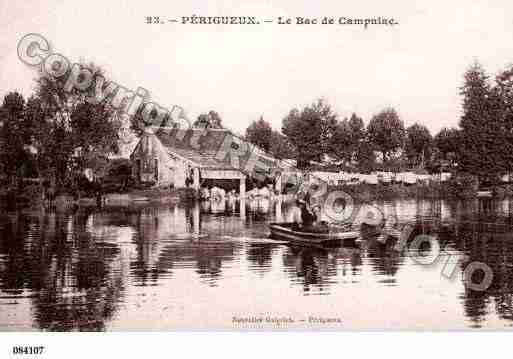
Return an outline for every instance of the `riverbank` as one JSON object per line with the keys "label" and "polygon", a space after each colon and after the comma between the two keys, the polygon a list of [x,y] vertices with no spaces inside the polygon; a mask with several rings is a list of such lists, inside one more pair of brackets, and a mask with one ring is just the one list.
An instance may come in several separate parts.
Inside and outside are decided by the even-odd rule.
{"label": "riverbank", "polygon": [[[368,202],[378,200],[417,199],[452,199],[457,200],[477,198],[480,193],[477,185],[461,179],[439,183],[433,182],[408,185],[400,183],[386,184],[382,183],[376,184],[364,184],[328,186],[328,192],[342,191],[348,194],[357,202]],[[191,188],[149,188],[145,189],[132,189],[123,193],[103,193],[101,206],[109,206],[155,205],[162,204],[191,203],[199,199],[199,193]],[[0,192],[0,203],[2,208],[39,208],[43,205],[41,194],[37,186],[26,186],[22,192],[15,195],[11,193]],[[79,199],[69,194],[61,194],[56,196],[51,205],[57,208],[63,208],[75,206],[99,206],[98,198],[86,196]],[[489,198],[500,199],[513,196],[513,185],[505,184],[488,189]],[[46,202],[44,206],[50,206]]]}
{"label": "riverbank", "polygon": [[43,203],[41,194],[38,187],[32,186],[27,186],[19,193],[15,194],[7,192],[0,193],[0,203],[2,208],[12,209],[21,208],[38,208],[51,206],[57,208],[67,208],[75,206],[81,206],[86,207],[102,205],[100,206],[129,206],[141,204],[146,205],[171,204],[180,203],[188,203],[196,201],[199,197],[198,192],[190,188],[180,188],[176,189],[162,188],[135,189],[122,193],[106,193],[102,195],[101,202],[96,198],[88,196],[77,198],[69,194],[58,194],[51,203],[47,202]]}
{"label": "riverbank", "polygon": [[[361,202],[368,202],[374,200],[388,200],[413,198],[428,199],[452,199],[456,200],[477,198],[480,191],[476,185],[462,181],[455,180],[441,183],[411,184],[413,185],[397,184],[378,184],[374,185],[368,184],[329,186],[327,191],[343,191],[351,196],[355,200]],[[513,187],[506,183],[505,185],[493,187],[488,190],[491,198],[500,199],[513,196]]]}

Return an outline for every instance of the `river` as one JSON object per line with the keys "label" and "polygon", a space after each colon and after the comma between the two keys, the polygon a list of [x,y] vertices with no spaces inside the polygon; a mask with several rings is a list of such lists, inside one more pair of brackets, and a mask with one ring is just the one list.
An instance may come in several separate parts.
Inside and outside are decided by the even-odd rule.
{"label": "river", "polygon": [[[203,203],[191,207],[172,205],[154,207],[136,206],[103,209],[83,208],[58,211],[0,213],[0,331],[104,331],[210,329],[236,330],[261,329],[319,329],[352,330],[361,329],[436,330],[481,328],[500,329],[513,325],[513,233],[509,200],[460,202],[400,200],[376,204],[384,213],[397,215],[399,226],[411,223],[417,233],[431,234],[440,244],[440,254],[433,264],[423,264],[409,252],[396,250],[393,240],[382,241],[382,237],[368,236],[353,245],[324,249],[291,246],[268,238],[268,223],[287,216],[288,205],[281,203],[253,203],[244,216],[228,205]],[[486,290],[472,290],[466,286],[462,273],[465,264],[471,261],[485,263],[493,272],[493,280]],[[416,253],[423,258],[435,249],[429,246]],[[449,267],[454,269],[451,277],[442,273]]]}

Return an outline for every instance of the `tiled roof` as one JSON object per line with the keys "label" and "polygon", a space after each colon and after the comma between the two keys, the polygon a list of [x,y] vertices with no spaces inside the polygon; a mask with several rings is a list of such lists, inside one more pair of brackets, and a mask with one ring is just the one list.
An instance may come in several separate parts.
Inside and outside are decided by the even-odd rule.
{"label": "tiled roof", "polygon": [[[224,141],[234,140],[233,146],[237,146],[237,142],[241,141],[228,130],[222,129],[210,129],[206,130],[200,129],[189,129],[187,130],[174,130],[170,132],[161,130],[155,134],[160,141],[169,151],[171,155],[174,153],[198,164],[201,168],[216,169],[237,169],[231,165],[229,155],[223,160],[215,159],[216,155],[223,146]],[[241,155],[241,160],[247,160]]]}
{"label": "tiled roof", "polygon": [[[171,156],[175,154],[196,163],[200,168],[218,170],[238,170],[245,173],[244,168],[251,154],[256,151],[258,154],[259,162],[263,162],[269,167],[268,170],[273,170],[277,167],[290,167],[290,165],[277,160],[268,154],[226,129],[202,129],[174,130],[170,131],[161,129],[155,134]],[[230,150],[240,154],[237,158],[239,162],[237,167],[232,165],[233,158],[228,153]],[[228,154],[222,159],[215,158],[217,155]]]}
{"label": "tiled roof", "polygon": [[201,154],[193,150],[180,148],[172,148],[168,147],[170,155],[176,154],[189,160],[197,164],[202,168],[209,169],[234,169],[232,166],[222,161],[215,160],[215,154],[211,154],[205,153]]}

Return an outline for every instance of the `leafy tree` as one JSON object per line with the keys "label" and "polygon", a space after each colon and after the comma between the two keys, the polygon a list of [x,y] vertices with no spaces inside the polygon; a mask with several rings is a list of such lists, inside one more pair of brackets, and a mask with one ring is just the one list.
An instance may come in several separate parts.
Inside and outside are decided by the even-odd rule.
{"label": "leafy tree", "polygon": [[355,149],[358,143],[355,143],[353,137],[352,130],[347,119],[345,119],[337,124],[330,142],[330,146],[331,152],[336,158],[343,161],[350,162],[353,158],[353,154]]}
{"label": "leafy tree", "polygon": [[25,101],[22,95],[16,92],[10,92],[4,98],[3,103],[0,109],[0,120],[1,124],[0,131],[0,143],[1,147],[0,156],[0,173],[3,173],[11,185],[18,185],[20,179],[26,174],[22,173],[25,166],[30,160],[31,156],[28,146],[29,131],[30,127],[25,118]]}
{"label": "leafy tree", "polygon": [[375,168],[376,164],[376,160],[375,156],[374,147],[370,141],[363,139],[358,145],[356,152],[356,158],[358,165],[358,169],[364,173],[368,173],[372,172]]}
{"label": "leafy tree", "polygon": [[76,185],[85,168],[93,168],[93,170],[100,170],[105,167],[107,155],[118,152],[118,132],[121,125],[117,111],[107,100],[97,103],[90,100],[98,79],[103,76],[103,71],[91,64],[86,67],[92,70],[93,76],[92,85],[84,91],[75,88],[70,91],[66,91],[63,82],[67,75],[57,78],[42,76],[37,80],[38,84],[36,94],[30,101],[27,112],[27,117],[32,123],[32,141],[37,153],[38,168],[53,185],[62,186],[66,184]]}
{"label": "leafy tree", "polygon": [[365,138],[366,133],[365,132],[365,128],[363,120],[354,113],[350,116],[349,122],[349,126],[350,126],[353,138],[353,142],[357,143],[361,141]]}
{"label": "leafy tree", "polygon": [[114,111],[103,103],[98,104],[80,103],[71,115],[70,121],[71,127],[71,137],[73,152],[73,163],[78,173],[82,173],[86,168],[91,168],[96,172],[104,173],[106,169],[108,155],[118,153],[119,148],[118,137],[118,131],[120,127],[120,123],[115,119]]}
{"label": "leafy tree", "polygon": [[269,123],[264,120],[262,116],[258,121],[254,121],[250,124],[246,130],[245,136],[246,140],[261,148],[266,151],[270,151],[272,143],[272,133],[273,131]]}
{"label": "leafy tree", "polygon": [[195,128],[206,128],[219,129],[223,128],[222,124],[222,120],[219,114],[215,111],[209,111],[208,114],[200,114],[197,119],[193,124],[192,126]]}
{"label": "leafy tree", "polygon": [[500,73],[496,78],[496,85],[493,93],[493,97],[499,99],[499,104],[501,115],[499,119],[500,121],[501,133],[503,137],[502,143],[504,147],[502,152],[505,170],[509,172],[513,172],[513,64],[510,67]]}
{"label": "leafy tree", "polygon": [[305,106],[302,110],[294,109],[283,119],[282,128],[282,132],[294,147],[296,154],[298,168],[304,168],[308,167],[311,161],[320,161],[323,154],[328,152],[330,140],[336,127],[336,116],[329,105],[322,100],[321,99],[309,106]]}
{"label": "leafy tree", "polygon": [[404,144],[405,134],[404,125],[397,113],[393,108],[387,108],[372,117],[367,128],[367,131],[370,141],[375,148],[382,153],[383,161],[386,162],[389,158],[389,156],[401,148]]}
{"label": "leafy tree", "polygon": [[438,134],[434,138],[433,142],[434,150],[436,151],[435,156],[435,162],[440,163],[438,162],[444,161],[448,162],[451,166],[455,165],[458,155],[460,152],[460,131],[455,128],[442,128]]}
{"label": "leafy tree", "polygon": [[487,74],[479,63],[474,63],[467,71],[464,76],[464,84],[460,91],[463,97],[463,114],[460,120],[461,135],[460,142],[464,150],[460,151],[458,160],[462,170],[477,176],[482,180],[496,181],[499,175],[507,172],[508,166],[504,156],[508,146],[505,140],[501,109],[501,100],[498,93],[491,85]]}
{"label": "leafy tree", "polygon": [[433,140],[431,134],[426,126],[416,123],[406,129],[406,141],[405,152],[410,164],[415,165],[424,164],[424,162],[430,158],[432,144]]}
{"label": "leafy tree", "polygon": [[27,100],[26,117],[27,121],[31,124],[31,145],[35,150],[35,161],[37,172],[40,178],[50,179],[56,177],[57,164],[64,162],[57,147],[64,145],[58,141],[67,140],[66,136],[59,136],[59,130],[50,122],[50,114],[41,101],[40,97],[32,96]]}
{"label": "leafy tree", "polygon": [[355,157],[360,143],[365,137],[365,132],[363,120],[354,113],[349,120],[345,119],[337,124],[333,133],[330,143],[331,153],[338,159],[348,162],[352,161]]}
{"label": "leafy tree", "polygon": [[280,132],[273,130],[271,134],[271,138],[270,151],[272,155],[276,158],[281,159],[289,159],[295,157],[295,152],[293,147],[285,136],[280,133]]}
{"label": "leafy tree", "polygon": [[246,130],[245,139],[268,152],[276,158],[281,159],[286,159],[293,158],[295,154],[293,147],[285,136],[279,132],[272,129],[269,123],[261,117],[258,121],[253,121]]}

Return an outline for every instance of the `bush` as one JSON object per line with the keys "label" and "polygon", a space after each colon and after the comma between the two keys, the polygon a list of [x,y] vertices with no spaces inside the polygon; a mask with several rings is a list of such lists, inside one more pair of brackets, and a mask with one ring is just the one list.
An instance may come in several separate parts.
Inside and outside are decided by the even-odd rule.
{"label": "bush", "polygon": [[132,172],[132,165],[129,159],[114,159],[109,163],[107,173],[108,176],[121,176],[130,177]]}
{"label": "bush", "polygon": [[103,192],[108,193],[125,193],[132,189],[136,188],[136,183],[132,176],[132,167],[129,159],[115,159],[110,162],[108,166],[107,173],[101,180],[102,184],[102,188]]}
{"label": "bush", "polygon": [[478,179],[474,176],[469,174],[457,174],[452,176],[446,183],[445,187],[446,191],[446,195],[449,197],[465,199],[463,198],[471,198],[476,196],[478,191],[479,183]]}

